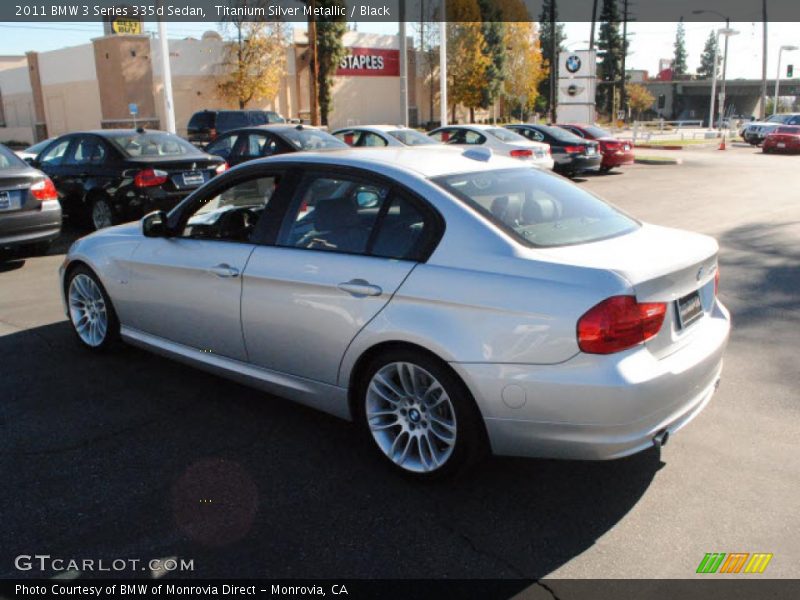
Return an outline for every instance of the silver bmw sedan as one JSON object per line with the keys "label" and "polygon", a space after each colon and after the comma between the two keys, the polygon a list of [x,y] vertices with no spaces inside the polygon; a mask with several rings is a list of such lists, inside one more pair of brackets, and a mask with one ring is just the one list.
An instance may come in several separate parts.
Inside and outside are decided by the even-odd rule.
{"label": "silver bmw sedan", "polygon": [[608,460],[662,445],[705,407],[718,384],[730,328],[730,316],[718,298],[717,241],[706,236],[643,223],[560,177],[480,149],[432,148],[363,149],[281,156],[246,163],[207,183],[169,213],[153,212],[140,221],[106,229],[76,241],[60,270],[66,312],[82,346],[101,352],[121,340],[356,422],[387,463],[416,478],[442,477],[464,469],[487,451],[502,455]]}

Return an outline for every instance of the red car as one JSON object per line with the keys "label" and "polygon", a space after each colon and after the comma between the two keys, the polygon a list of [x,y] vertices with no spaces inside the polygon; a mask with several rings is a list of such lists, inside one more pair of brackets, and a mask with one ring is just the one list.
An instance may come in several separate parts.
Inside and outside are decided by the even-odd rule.
{"label": "red car", "polygon": [[620,140],[612,136],[610,132],[593,125],[559,124],[558,126],[586,139],[595,140],[599,143],[602,156],[602,160],[600,172],[607,172],[612,168],[627,164],[632,164],[634,161],[633,146],[631,142]]}
{"label": "red car", "polygon": [[777,128],[766,137],[763,144],[763,153],[778,152],[800,152],[800,127],[794,126],[782,126]]}

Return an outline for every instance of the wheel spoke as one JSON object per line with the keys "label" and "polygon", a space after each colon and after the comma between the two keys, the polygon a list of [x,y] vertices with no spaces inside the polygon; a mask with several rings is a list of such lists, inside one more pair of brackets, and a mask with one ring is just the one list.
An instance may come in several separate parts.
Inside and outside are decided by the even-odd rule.
{"label": "wheel spoke", "polygon": [[395,393],[394,389],[383,380],[376,379],[371,384],[369,389],[385,401],[394,406],[399,405],[399,394],[397,394],[398,398],[393,398],[387,394],[380,388],[379,383],[388,389],[393,393]]}

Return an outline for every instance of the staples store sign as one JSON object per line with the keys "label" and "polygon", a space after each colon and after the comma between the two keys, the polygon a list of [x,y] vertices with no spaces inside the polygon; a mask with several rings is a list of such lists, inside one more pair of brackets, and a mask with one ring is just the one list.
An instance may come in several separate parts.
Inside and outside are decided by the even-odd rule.
{"label": "staples store sign", "polygon": [[384,49],[351,47],[348,54],[342,59],[335,75],[342,76],[399,76],[399,50],[393,49]]}

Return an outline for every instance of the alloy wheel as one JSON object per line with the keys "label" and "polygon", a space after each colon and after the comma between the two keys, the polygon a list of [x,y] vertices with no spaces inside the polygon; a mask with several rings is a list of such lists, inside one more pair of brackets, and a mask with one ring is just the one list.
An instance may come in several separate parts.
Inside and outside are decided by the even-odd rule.
{"label": "alloy wheel", "polygon": [[91,214],[92,222],[96,230],[97,230],[109,227],[113,225],[113,213],[110,204],[104,200],[100,199],[93,202],[91,210]]}
{"label": "alloy wheel", "polygon": [[99,347],[106,338],[109,322],[108,312],[103,294],[97,283],[89,276],[83,273],[79,273],[70,281],[68,299],[70,317],[75,330],[82,341],[90,347]]}
{"label": "alloy wheel", "polygon": [[383,453],[396,465],[405,470],[416,473],[428,473],[443,467],[450,458],[455,448],[457,432],[456,414],[452,401],[442,384],[429,372],[418,365],[408,362],[393,362],[384,366],[375,373],[367,386],[365,413],[371,435]]}

